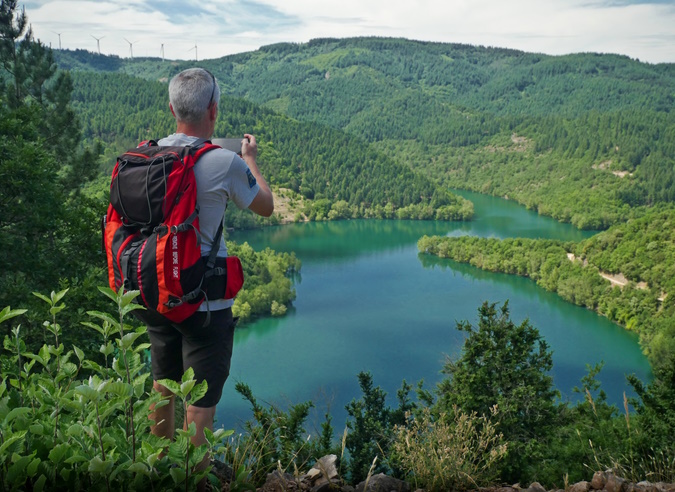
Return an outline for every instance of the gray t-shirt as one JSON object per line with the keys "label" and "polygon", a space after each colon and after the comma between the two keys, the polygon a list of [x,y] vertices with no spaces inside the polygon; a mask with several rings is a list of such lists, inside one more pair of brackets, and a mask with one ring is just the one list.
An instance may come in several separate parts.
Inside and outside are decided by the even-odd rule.
{"label": "gray t-shirt", "polygon": [[[199,219],[201,235],[201,247],[202,257],[209,254],[219,226],[224,217],[225,209],[230,199],[241,209],[247,209],[259,191],[259,186],[247,165],[239,156],[232,152],[224,149],[215,149],[204,154],[196,163],[194,169],[197,191],[197,205],[199,209]],[[179,132],[157,141],[160,146],[185,146],[193,143],[199,139]],[[207,305],[209,310],[218,310],[233,306],[233,300],[210,300]],[[217,257],[227,257],[227,249],[224,237],[221,237]],[[203,311],[208,309],[205,301],[198,310]]]}

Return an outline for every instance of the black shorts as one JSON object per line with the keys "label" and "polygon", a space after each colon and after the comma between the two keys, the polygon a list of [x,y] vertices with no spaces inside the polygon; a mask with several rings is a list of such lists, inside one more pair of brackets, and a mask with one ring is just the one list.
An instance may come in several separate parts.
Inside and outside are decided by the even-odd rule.
{"label": "black shorts", "polygon": [[163,379],[181,381],[183,373],[192,366],[197,384],[206,379],[209,389],[203,398],[194,403],[194,406],[205,408],[216,406],[221,397],[224,384],[229,374],[233,345],[233,338],[235,325],[230,308],[210,312],[211,319],[209,325],[203,326],[207,313],[199,311],[179,324],[171,322],[159,314],[149,311],[135,310],[134,314],[147,325],[151,346],[151,360],[153,379],[157,381]]}

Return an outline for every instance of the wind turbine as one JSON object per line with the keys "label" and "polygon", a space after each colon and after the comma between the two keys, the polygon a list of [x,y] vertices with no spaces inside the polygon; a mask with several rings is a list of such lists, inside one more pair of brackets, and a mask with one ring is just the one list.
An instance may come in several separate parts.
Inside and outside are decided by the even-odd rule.
{"label": "wind turbine", "polygon": [[165,57],[164,49],[164,45],[162,42],[160,50],[160,54],[162,58],[162,61],[164,61],[164,55]]}
{"label": "wind turbine", "polygon": [[99,56],[101,54],[100,49],[100,40],[104,38],[105,36],[98,38],[92,35],[90,36],[95,39],[97,42],[97,47]]}
{"label": "wind turbine", "polygon": [[196,42],[194,47],[189,49],[188,51],[192,51],[194,48],[195,54],[195,59],[196,63],[198,61],[197,50],[197,45]]}
{"label": "wind turbine", "polygon": [[127,43],[129,44],[130,48],[130,58],[134,59],[133,58],[133,44],[137,42],[138,41],[131,42],[124,38]]}
{"label": "wind turbine", "polygon": [[61,50],[61,34],[63,33],[57,33],[53,31],[51,31],[55,34],[57,34],[59,41],[59,50]]}

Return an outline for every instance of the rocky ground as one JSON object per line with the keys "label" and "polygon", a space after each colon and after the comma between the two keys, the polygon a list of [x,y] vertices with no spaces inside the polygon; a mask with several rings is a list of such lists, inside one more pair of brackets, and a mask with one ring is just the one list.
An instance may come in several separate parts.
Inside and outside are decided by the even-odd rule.
{"label": "rocky ground", "polygon": [[[269,474],[266,483],[255,492],[419,492],[426,492],[422,489],[413,490],[409,483],[381,474],[373,475],[367,480],[356,485],[345,484],[340,477],[336,467],[337,457],[333,454],[320,459],[308,473],[296,477],[288,473],[274,472]],[[480,488],[470,492],[593,492],[597,491],[610,492],[675,492],[675,484],[643,482],[634,483],[615,475],[611,470],[596,472],[591,481],[583,481],[570,485],[565,489],[547,491],[543,486],[536,482],[524,487],[518,485]],[[216,475],[220,477],[222,484],[222,492],[230,492],[231,471],[223,464],[214,462]]]}

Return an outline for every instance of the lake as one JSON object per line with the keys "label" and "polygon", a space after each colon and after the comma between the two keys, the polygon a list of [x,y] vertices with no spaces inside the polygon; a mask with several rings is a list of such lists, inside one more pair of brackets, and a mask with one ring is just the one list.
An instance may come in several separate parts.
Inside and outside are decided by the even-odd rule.
{"label": "lake", "polygon": [[457,192],[475,204],[475,220],[468,222],[358,220],[296,224],[232,233],[229,238],[238,242],[248,241],[256,250],[270,247],[277,251],[295,251],[303,266],[295,285],[298,296],[285,317],[260,320],[237,329],[230,376],[217,409],[217,425],[232,428],[253,417],[249,406],[233,388],[236,381],[248,383],[258,400],[282,406],[312,400],[317,408],[306,430],[315,433],[326,411],[331,412],[336,433],[341,434],[347,417],[344,406],[361,395],[356,375],[361,371],[371,371],[375,384],[387,391],[389,405],[395,405],[396,392],[404,379],[413,385],[423,379],[428,390],[443,378],[440,371],[447,357],[455,357],[461,351],[464,335],[455,328],[458,321],[477,322],[477,310],[484,300],[501,304],[508,299],[512,321],[519,324],[527,317],[553,349],[553,379],[564,400],[577,401],[580,396],[572,391],[586,373],[586,364],[606,363],[598,378],[610,401],[622,407],[623,391],[630,392],[624,375],[634,373],[643,380],[651,378],[650,366],[640,350],[637,336],[591,311],[568,303],[525,278],[483,271],[469,265],[419,254],[415,243],[423,235],[546,238],[579,241],[593,234],[536,214],[508,200],[462,191]]}

